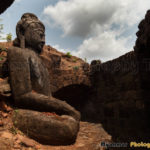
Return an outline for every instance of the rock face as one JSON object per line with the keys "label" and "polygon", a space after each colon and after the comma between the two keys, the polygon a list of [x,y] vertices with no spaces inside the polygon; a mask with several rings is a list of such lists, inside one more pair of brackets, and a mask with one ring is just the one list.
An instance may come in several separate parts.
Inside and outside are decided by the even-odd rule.
{"label": "rock face", "polygon": [[4,12],[14,1],[15,0],[10,0],[6,1],[0,1],[0,14]]}
{"label": "rock face", "polygon": [[136,44],[134,48],[135,52],[139,54],[143,54],[149,51],[150,45],[150,10],[148,10],[146,14],[144,19],[140,22],[138,26],[139,30],[136,34],[137,36]]}
{"label": "rock face", "polygon": [[11,95],[11,90],[9,82],[8,84],[8,79],[1,79],[0,77],[0,99],[4,99],[3,100],[10,97]]}
{"label": "rock face", "polygon": [[[137,59],[139,63],[139,71],[140,81],[140,85],[142,89],[141,95],[142,93],[142,98],[145,104],[147,115],[149,118],[150,114],[150,100],[149,102],[150,96],[150,77],[149,79],[150,71],[150,10],[148,10],[146,14],[144,19],[140,22],[139,27],[138,25],[139,31],[137,33],[137,37],[136,44],[134,48],[137,58]],[[150,122],[148,118],[149,123],[150,125]]]}
{"label": "rock face", "polygon": [[84,85],[90,87],[90,81],[88,76],[89,70],[89,65],[81,59],[74,56],[68,57],[66,54],[59,52],[55,49],[50,46],[45,46],[44,49],[43,54],[42,52],[41,57],[42,59],[49,71],[51,84],[52,93],[54,94],[54,93],[63,88],[67,87],[71,85]]}
{"label": "rock face", "polygon": [[[122,141],[130,140],[135,140],[146,139],[148,136],[146,130],[148,130],[148,124],[147,120],[148,120],[146,111],[145,107],[146,105],[141,94],[142,90],[140,83],[140,77],[138,71],[138,66],[134,52],[130,52],[114,60],[95,66],[91,66],[91,76],[93,88],[93,94],[89,102],[89,106],[94,107],[90,109],[92,109],[94,115],[88,116],[94,121],[101,122],[106,130],[113,136],[114,140],[119,140],[117,141],[124,140]],[[138,134],[136,133],[138,129]]]}

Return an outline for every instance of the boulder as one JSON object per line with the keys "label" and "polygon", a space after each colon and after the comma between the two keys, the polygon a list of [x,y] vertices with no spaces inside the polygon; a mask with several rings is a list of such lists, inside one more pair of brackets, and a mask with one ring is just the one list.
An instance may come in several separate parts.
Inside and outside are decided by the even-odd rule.
{"label": "boulder", "polygon": [[0,78],[0,100],[2,100],[9,99],[11,96],[11,90],[10,86],[8,82],[8,78],[4,79]]}

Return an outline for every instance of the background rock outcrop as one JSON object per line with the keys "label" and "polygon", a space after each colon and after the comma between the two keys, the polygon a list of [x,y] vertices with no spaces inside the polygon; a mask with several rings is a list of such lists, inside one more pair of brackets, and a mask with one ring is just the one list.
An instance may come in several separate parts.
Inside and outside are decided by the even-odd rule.
{"label": "background rock outcrop", "polygon": [[0,14],[4,12],[14,1],[15,0],[1,0],[0,3]]}
{"label": "background rock outcrop", "polygon": [[136,33],[137,37],[136,43],[134,49],[136,53],[140,55],[141,54],[143,54],[147,52],[148,53],[150,49],[150,10],[148,10],[146,14],[144,19],[139,23],[138,28],[140,30]]}
{"label": "background rock outcrop", "polygon": [[74,56],[68,57],[68,55],[60,52],[50,46],[46,46],[41,56],[45,64],[48,69],[50,74],[50,78],[51,84],[52,93],[54,93],[62,88],[72,85],[83,85],[90,86],[90,81],[88,77],[89,69],[89,65],[81,59],[77,57]]}

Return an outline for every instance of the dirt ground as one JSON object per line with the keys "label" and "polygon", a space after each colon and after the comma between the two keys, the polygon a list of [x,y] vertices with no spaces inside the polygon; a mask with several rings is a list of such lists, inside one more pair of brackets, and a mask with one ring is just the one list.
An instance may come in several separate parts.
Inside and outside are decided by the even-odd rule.
{"label": "dirt ground", "polygon": [[80,130],[78,134],[76,142],[72,145],[66,146],[54,146],[42,145],[39,143],[31,139],[25,135],[20,131],[16,128],[14,126],[12,122],[12,116],[15,108],[11,107],[13,106],[9,106],[3,101],[1,101],[0,104],[0,150],[102,150],[101,146],[100,148],[100,143],[104,141],[111,141],[111,136],[107,134],[107,133],[103,128],[101,124],[97,124],[86,122],[80,122]]}

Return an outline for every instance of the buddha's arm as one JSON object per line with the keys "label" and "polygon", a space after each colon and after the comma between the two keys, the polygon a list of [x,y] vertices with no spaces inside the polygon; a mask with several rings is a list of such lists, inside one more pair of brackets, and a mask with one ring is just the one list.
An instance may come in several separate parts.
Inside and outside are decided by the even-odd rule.
{"label": "buddha's arm", "polygon": [[31,79],[30,78],[30,67],[27,59],[23,52],[23,50],[19,49],[13,49],[8,52],[8,59],[9,63],[10,75],[11,87],[14,98],[17,105],[24,108],[42,111],[49,112],[55,112],[58,114],[63,115],[63,114],[72,116],[73,117],[77,120],[81,119],[80,118],[80,113],[77,111],[72,107],[65,102],[54,98],[53,97],[49,97],[32,91]]}
{"label": "buddha's arm", "polygon": [[32,109],[40,111],[51,112],[55,112],[60,115],[69,115],[73,117],[77,120],[80,120],[80,113],[77,111],[72,107],[64,101],[59,100],[52,97],[50,97],[34,92],[29,92],[27,93],[23,95],[22,95],[16,99],[17,104],[20,106],[27,107],[25,108]]}

